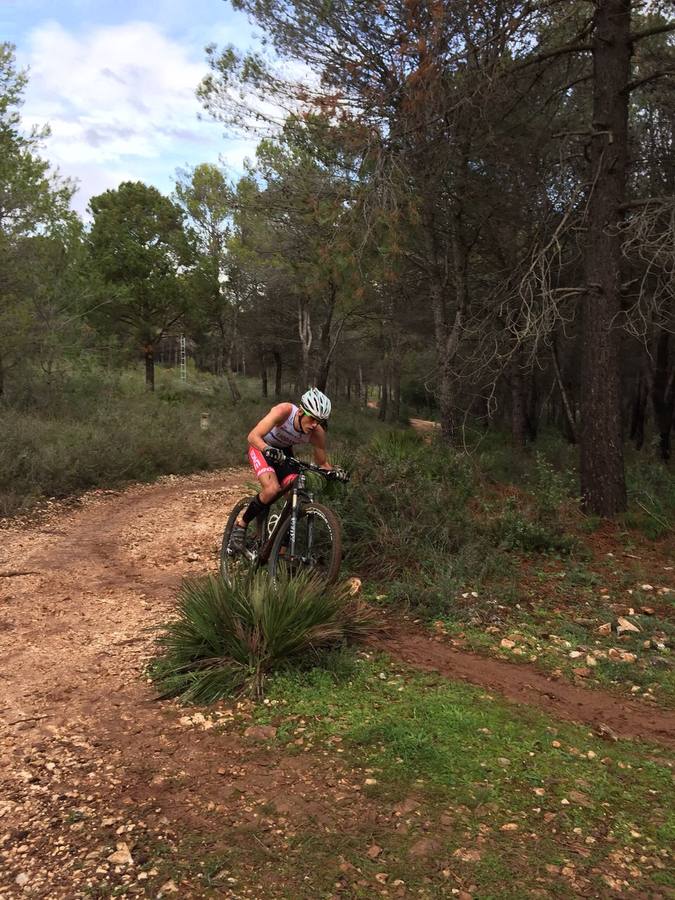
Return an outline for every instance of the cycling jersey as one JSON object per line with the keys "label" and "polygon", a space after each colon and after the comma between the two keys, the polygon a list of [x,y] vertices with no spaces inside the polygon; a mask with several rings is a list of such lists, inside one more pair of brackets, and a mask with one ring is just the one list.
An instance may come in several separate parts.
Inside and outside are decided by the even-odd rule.
{"label": "cycling jersey", "polygon": [[309,443],[311,437],[311,433],[305,433],[295,428],[294,421],[296,414],[300,408],[292,404],[291,414],[279,425],[275,425],[263,438],[266,444],[275,447],[283,449],[291,448],[295,444]]}

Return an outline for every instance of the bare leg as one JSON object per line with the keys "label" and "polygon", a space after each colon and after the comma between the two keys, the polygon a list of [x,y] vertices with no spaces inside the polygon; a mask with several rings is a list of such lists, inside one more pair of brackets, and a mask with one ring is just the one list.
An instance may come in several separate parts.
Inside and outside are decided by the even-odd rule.
{"label": "bare leg", "polygon": [[[265,472],[258,477],[261,485],[261,489],[258,495],[261,503],[268,504],[274,501],[279,494],[281,489],[277,476],[274,472]],[[247,527],[242,517],[247,510],[243,510],[237,519],[236,524],[242,527]]]}

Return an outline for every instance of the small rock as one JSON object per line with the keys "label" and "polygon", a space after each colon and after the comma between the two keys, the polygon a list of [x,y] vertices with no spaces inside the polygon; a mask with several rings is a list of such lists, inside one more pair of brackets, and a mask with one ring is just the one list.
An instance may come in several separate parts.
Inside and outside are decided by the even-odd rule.
{"label": "small rock", "polygon": [[511,763],[510,759],[503,757],[498,757],[497,760],[498,764],[503,767],[508,767]]}
{"label": "small rock", "polygon": [[625,632],[635,633],[639,633],[641,631],[640,627],[631,622],[627,619],[623,617],[618,617],[617,621],[618,621],[617,633],[621,634]]}
{"label": "small rock", "polygon": [[244,733],[245,737],[255,740],[268,740],[274,738],[276,735],[277,731],[276,727],[269,725],[256,725],[247,727]]}
{"label": "small rock", "polygon": [[590,668],[586,667],[578,667],[573,669],[573,673],[578,677],[585,678],[590,677],[591,673]]}
{"label": "small rock", "polygon": [[360,593],[362,586],[362,582],[360,578],[356,577],[352,577],[347,580],[348,591],[350,595],[354,596]]}
{"label": "small rock", "polygon": [[187,554],[187,561],[191,562],[195,562],[199,560],[199,556],[200,555],[195,552],[191,552]]}
{"label": "small rock", "polygon": [[364,784],[370,786],[375,785],[378,783],[377,779],[370,777],[365,779]]}
{"label": "small rock", "polygon": [[592,668],[593,667],[597,666],[597,660],[595,656],[589,654],[589,655],[586,656],[586,665]]}
{"label": "small rock", "polygon": [[599,723],[596,730],[600,736],[606,739],[613,741],[618,741],[618,737],[614,731],[607,725],[603,723]]}
{"label": "small rock", "polygon": [[381,855],[382,851],[382,847],[376,844],[372,844],[367,851],[367,856],[371,859],[375,859]]}
{"label": "small rock", "polygon": [[453,852],[453,857],[465,862],[476,862],[480,861],[482,855],[480,850],[460,847]]}
{"label": "small rock", "polygon": [[425,857],[437,853],[440,847],[439,842],[433,839],[427,838],[422,838],[412,845],[409,851],[409,854],[414,857]]}
{"label": "small rock", "polygon": [[508,832],[516,831],[519,829],[519,825],[516,823],[507,823],[502,825],[500,829],[501,831]]}
{"label": "small rock", "polygon": [[511,640],[507,638],[503,638],[500,643],[500,647],[507,649],[512,649],[515,645],[515,641]]}
{"label": "small rock", "polygon": [[116,851],[107,857],[108,862],[114,865],[122,865],[129,866],[133,865],[133,859],[128,846],[125,842],[120,842],[115,846],[117,847]]}
{"label": "small rock", "polygon": [[579,791],[573,791],[575,790],[569,792],[569,798],[575,803],[588,808],[592,808],[593,804],[591,802],[589,797],[585,794]]}
{"label": "small rock", "polygon": [[381,873],[376,873],[375,878],[376,881],[381,884],[385,884],[389,878],[389,874],[384,872],[379,872]]}
{"label": "small rock", "polygon": [[598,627],[597,633],[606,636],[611,634],[611,623],[607,622],[609,623],[605,623]]}
{"label": "small rock", "polygon": [[650,584],[642,584],[640,587],[642,591],[649,592],[654,590],[653,586]]}
{"label": "small rock", "polygon": [[574,659],[576,659],[582,656],[582,653],[579,651],[573,650],[575,651],[570,651],[569,656],[569,658]]}
{"label": "small rock", "polygon": [[163,884],[160,889],[160,896],[167,894],[174,893],[178,893],[178,888],[173,880],[169,880]]}
{"label": "small rock", "polygon": [[29,880],[29,876],[25,873],[21,873],[15,877],[15,883],[20,887],[24,887],[28,884]]}
{"label": "small rock", "polygon": [[641,613],[648,616],[653,616],[655,612],[654,608],[643,606],[640,609]]}

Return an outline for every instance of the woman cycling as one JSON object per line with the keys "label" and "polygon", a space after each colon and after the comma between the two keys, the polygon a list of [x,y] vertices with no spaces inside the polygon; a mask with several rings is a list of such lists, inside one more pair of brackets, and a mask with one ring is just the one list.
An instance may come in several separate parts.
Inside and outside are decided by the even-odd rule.
{"label": "woman cycling", "polygon": [[326,455],[326,425],[331,412],[331,403],[327,396],[316,388],[311,388],[302,395],[299,406],[289,402],[277,404],[261,419],[248,435],[248,458],[261,485],[260,491],[238,518],[232,530],[228,547],[231,552],[240,552],[244,549],[246,526],[261,514],[298,475],[287,461],[287,457],[292,456],[294,444],[312,444],[315,464],[331,473],[341,481],[344,477],[342,470],[331,466]]}

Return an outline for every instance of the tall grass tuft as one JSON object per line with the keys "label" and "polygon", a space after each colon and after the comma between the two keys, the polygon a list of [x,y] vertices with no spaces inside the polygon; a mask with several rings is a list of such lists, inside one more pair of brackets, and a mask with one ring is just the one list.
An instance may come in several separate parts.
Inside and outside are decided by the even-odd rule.
{"label": "tall grass tuft", "polygon": [[173,696],[190,703],[207,703],[241,694],[262,696],[266,676],[271,672],[289,666],[305,666],[317,662],[322,651],[364,639],[378,630],[376,614],[361,601],[351,596],[346,585],[328,586],[316,577],[300,576],[271,580],[260,571],[253,576],[226,584],[219,578],[212,576],[185,582],[179,596],[177,618],[167,624],[158,639],[158,654],[150,667],[150,674],[163,696]]}

